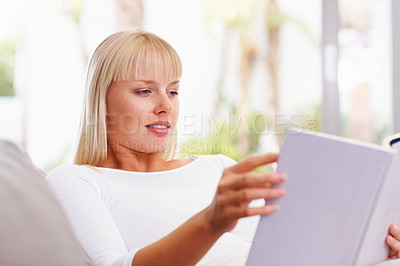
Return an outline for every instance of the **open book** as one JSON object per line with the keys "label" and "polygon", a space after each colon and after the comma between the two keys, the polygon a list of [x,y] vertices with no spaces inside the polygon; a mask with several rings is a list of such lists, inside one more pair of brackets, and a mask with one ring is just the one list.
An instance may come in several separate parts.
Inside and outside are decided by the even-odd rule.
{"label": "open book", "polygon": [[283,266],[355,266],[370,266],[385,261],[388,254],[388,248],[384,245],[390,223],[397,223],[400,216],[400,156],[396,156],[396,150],[389,145],[394,138],[386,141],[384,146],[376,145],[321,133],[308,133],[300,130],[292,129],[287,132],[278,162],[277,171],[286,173],[288,178],[285,184],[286,196],[276,201],[281,208],[278,212],[261,218],[247,262],[248,266],[260,265]]}

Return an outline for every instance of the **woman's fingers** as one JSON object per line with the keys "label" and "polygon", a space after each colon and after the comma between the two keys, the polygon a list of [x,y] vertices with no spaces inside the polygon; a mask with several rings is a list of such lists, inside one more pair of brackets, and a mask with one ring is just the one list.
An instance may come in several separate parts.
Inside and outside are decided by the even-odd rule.
{"label": "woman's fingers", "polygon": [[[400,241],[400,229],[397,225],[393,224],[389,227],[389,232],[393,237],[399,241]],[[400,252],[400,249],[399,250]]]}
{"label": "woman's fingers", "polygon": [[284,182],[286,179],[286,175],[282,173],[244,173],[236,175],[230,175],[230,178],[225,178],[220,181],[220,185],[222,189],[239,189],[245,187],[255,187],[259,186],[268,187],[272,184],[278,184]]}
{"label": "woman's fingers", "polygon": [[248,208],[246,213],[244,217],[252,216],[257,215],[269,215],[275,212],[279,209],[279,206],[276,204],[269,204],[261,207]]}
{"label": "woman's fingers", "polygon": [[386,241],[389,247],[390,247],[389,258],[393,258],[393,257],[397,258],[399,254],[400,250],[400,228],[394,224],[391,224],[389,228],[389,234],[386,239]]}
{"label": "woman's fingers", "polygon": [[231,172],[240,173],[248,172],[253,170],[254,168],[267,164],[271,163],[276,162],[278,158],[278,154],[272,153],[268,153],[270,154],[262,154],[252,155],[243,159],[233,166],[232,167],[225,169]]}
{"label": "woman's fingers", "polygon": [[283,183],[286,179],[286,175],[282,173],[256,173],[248,172],[256,167],[262,165],[276,161],[278,157],[278,154],[267,154],[265,155],[258,155],[250,156],[231,168],[226,169],[222,178],[220,181],[217,192],[218,197],[218,205],[221,206],[223,211],[228,213],[235,218],[245,217],[253,215],[266,215],[276,211],[278,206],[269,204],[258,208],[249,208],[249,202],[258,199],[267,199],[267,200],[280,198],[286,194],[284,188],[278,187],[273,187],[271,185]]}
{"label": "woman's fingers", "polygon": [[257,215],[267,215],[271,214],[275,212],[279,209],[278,205],[274,204],[269,204],[260,207],[256,207],[250,208],[242,206],[231,206],[225,209],[224,212],[224,216],[230,219],[234,218],[235,219],[252,216]]}
{"label": "woman's fingers", "polygon": [[394,238],[390,235],[389,234],[386,238],[386,242],[390,248],[389,254],[389,258],[397,258],[398,254],[399,254],[400,246],[400,242]]}
{"label": "woman's fingers", "polygon": [[278,158],[278,154],[263,154],[259,155],[255,155],[245,158],[235,165],[224,170],[222,177],[220,181],[213,201],[207,209],[207,215],[210,225],[216,229],[224,232],[232,230],[239,218],[257,215],[268,215],[278,210],[277,204],[265,204],[259,207],[250,207],[250,203],[256,199],[276,199],[285,195],[285,189],[278,187],[273,187],[272,185],[284,182],[286,178],[284,174],[280,173],[251,173],[254,168],[271,163],[276,162]]}
{"label": "woman's fingers", "polygon": [[233,205],[245,202],[250,202],[253,200],[263,198],[268,200],[280,198],[285,195],[285,189],[278,187],[274,188],[249,188],[238,190],[234,190],[227,192],[220,196],[220,202],[224,205],[229,205],[233,204]]}

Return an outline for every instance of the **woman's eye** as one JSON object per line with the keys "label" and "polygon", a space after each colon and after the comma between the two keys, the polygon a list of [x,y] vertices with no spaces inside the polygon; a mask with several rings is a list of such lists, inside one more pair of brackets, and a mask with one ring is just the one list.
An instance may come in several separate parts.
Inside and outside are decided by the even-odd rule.
{"label": "woman's eye", "polygon": [[137,90],[136,93],[138,95],[147,95],[151,93],[152,92],[148,89],[139,89],[141,90]]}
{"label": "woman's eye", "polygon": [[177,96],[179,94],[178,91],[170,91],[169,94],[173,96]]}

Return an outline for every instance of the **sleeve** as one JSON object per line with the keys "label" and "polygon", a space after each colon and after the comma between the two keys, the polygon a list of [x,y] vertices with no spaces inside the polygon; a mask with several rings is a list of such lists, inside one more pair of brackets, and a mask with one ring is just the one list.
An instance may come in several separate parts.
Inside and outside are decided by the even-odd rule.
{"label": "sleeve", "polygon": [[221,161],[222,161],[223,167],[224,168],[225,168],[235,165],[237,162],[231,158],[227,156],[220,154],[218,155]]}
{"label": "sleeve", "polygon": [[396,266],[400,265],[400,259],[393,259],[395,260],[390,260],[374,265],[377,266]]}
{"label": "sleeve", "polygon": [[253,241],[258,225],[260,218],[260,216],[250,216],[252,217],[248,217],[242,218],[240,219],[235,227],[231,232],[232,233],[246,241],[251,243]]}
{"label": "sleeve", "polygon": [[109,266],[127,266],[132,264],[132,260],[137,250],[128,252],[124,241],[107,207],[102,200],[100,187],[96,181],[91,176],[90,169],[83,169],[85,166],[74,166],[70,167],[59,168],[49,174],[46,178],[55,193],[60,201],[79,240],[86,251],[96,265]]}

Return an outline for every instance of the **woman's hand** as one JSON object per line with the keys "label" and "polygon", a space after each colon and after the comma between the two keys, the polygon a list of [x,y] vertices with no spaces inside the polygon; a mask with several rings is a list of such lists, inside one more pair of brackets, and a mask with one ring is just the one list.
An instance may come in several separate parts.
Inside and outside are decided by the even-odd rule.
{"label": "woman's hand", "polygon": [[257,215],[268,215],[278,210],[277,204],[266,204],[260,207],[248,207],[252,200],[263,198],[267,200],[281,198],[285,193],[284,189],[279,187],[271,187],[271,185],[284,182],[286,176],[282,173],[256,173],[250,172],[256,167],[271,163],[276,162],[278,158],[278,154],[263,154],[261,155],[252,155],[242,160],[235,165],[224,170],[222,177],[220,181],[213,201],[205,211],[208,224],[214,232],[223,233],[232,230],[235,226],[239,218]]}
{"label": "woman's hand", "polygon": [[400,221],[397,225],[393,224],[390,225],[389,229],[389,233],[387,237],[386,238],[386,242],[390,249],[389,250],[388,259],[398,259],[400,256]]}
{"label": "woman's hand", "polygon": [[241,161],[235,165],[224,170],[214,198],[210,205],[192,217],[183,224],[167,235],[159,240],[143,248],[136,253],[132,265],[194,265],[206,254],[219,238],[224,233],[233,229],[239,218],[255,215],[265,215],[273,213],[277,210],[277,205],[273,204],[268,204],[261,207],[250,208],[249,204],[252,200],[261,198],[270,199],[275,199],[283,196],[285,191],[281,188],[274,188],[270,185],[281,183],[286,179],[282,173],[250,173],[253,169],[259,166],[275,162],[278,158],[278,154],[267,154],[265,155],[253,155]]}

